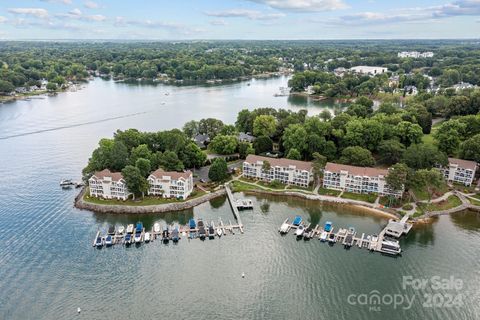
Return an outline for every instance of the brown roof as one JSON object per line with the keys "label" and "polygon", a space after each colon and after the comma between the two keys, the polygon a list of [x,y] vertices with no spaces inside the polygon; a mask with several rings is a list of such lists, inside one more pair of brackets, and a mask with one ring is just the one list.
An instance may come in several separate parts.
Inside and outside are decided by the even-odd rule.
{"label": "brown roof", "polygon": [[193,173],[189,170],[184,172],[166,171],[162,170],[164,169],[157,169],[157,170],[151,173],[151,175],[152,175],[158,179],[162,179],[164,176],[168,176],[171,177],[172,180],[177,180],[180,178],[188,179],[192,174]]}
{"label": "brown roof", "polygon": [[92,178],[96,178],[101,180],[105,178],[106,177],[111,177],[112,181],[121,181],[119,180],[123,179],[123,174],[122,176],[121,172],[112,172],[108,169],[104,169],[104,170],[97,172],[96,171],[92,177]]}
{"label": "brown roof", "polygon": [[292,160],[284,158],[272,158],[254,155],[248,155],[245,161],[246,162],[251,163],[255,163],[259,161],[263,162],[264,161],[268,161],[270,164],[272,166],[287,167],[291,165],[296,167],[297,169],[302,170],[310,171],[312,168],[312,163],[310,162],[296,160]]}
{"label": "brown roof", "polygon": [[367,167],[360,167],[335,163],[327,162],[326,166],[325,167],[325,171],[334,172],[338,173],[341,171],[347,171],[351,174],[357,176],[368,176],[372,177],[381,175],[385,176],[388,174],[388,170],[384,169],[373,168]]}
{"label": "brown roof", "polygon": [[461,159],[453,158],[448,158],[449,163],[451,164],[455,164],[462,168],[473,170],[475,170],[477,166],[477,163],[474,161],[465,160]]}

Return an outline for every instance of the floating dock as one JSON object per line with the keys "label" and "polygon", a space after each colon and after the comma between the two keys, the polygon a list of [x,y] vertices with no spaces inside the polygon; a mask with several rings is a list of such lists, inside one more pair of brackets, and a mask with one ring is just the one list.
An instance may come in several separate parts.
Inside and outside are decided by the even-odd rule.
{"label": "floating dock", "polygon": [[229,201],[230,206],[232,209],[234,216],[237,221],[240,232],[243,233],[244,232],[243,228],[243,224],[239,213],[239,209],[237,206],[237,200],[234,199],[233,194],[230,188],[229,184],[225,184],[225,188],[227,193],[227,197]]}

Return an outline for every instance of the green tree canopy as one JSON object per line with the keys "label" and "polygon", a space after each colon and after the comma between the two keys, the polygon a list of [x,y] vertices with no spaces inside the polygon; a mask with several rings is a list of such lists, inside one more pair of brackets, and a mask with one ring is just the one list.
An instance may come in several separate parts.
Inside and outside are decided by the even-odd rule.
{"label": "green tree canopy", "polygon": [[358,146],[353,146],[345,148],[342,152],[342,155],[340,159],[340,163],[347,164],[357,166],[369,167],[375,164],[374,158],[369,150]]}
{"label": "green tree canopy", "polygon": [[216,182],[222,181],[228,178],[228,168],[226,160],[222,158],[216,158],[210,167],[208,175],[209,179]]}

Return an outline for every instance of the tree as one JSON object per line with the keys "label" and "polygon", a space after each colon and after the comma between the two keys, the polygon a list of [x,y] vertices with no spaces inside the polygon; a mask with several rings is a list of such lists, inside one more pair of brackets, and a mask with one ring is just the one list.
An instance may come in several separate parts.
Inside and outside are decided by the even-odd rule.
{"label": "tree", "polygon": [[407,178],[409,170],[409,169],[405,164],[401,163],[398,163],[390,167],[387,175],[385,178],[386,183],[387,183],[392,190],[397,191],[403,190],[403,189],[407,182]]}
{"label": "tree", "polygon": [[396,127],[396,135],[404,145],[408,147],[412,144],[420,143],[423,135],[423,130],[418,124],[414,124],[410,122],[406,121],[401,121]]}
{"label": "tree", "polygon": [[128,157],[129,156],[127,147],[120,141],[114,141],[110,154],[110,163],[108,167],[112,170],[115,171],[120,171],[126,166]]}
{"label": "tree", "polygon": [[216,182],[225,180],[228,176],[228,168],[226,160],[222,158],[216,158],[210,167],[208,175],[209,179]]}
{"label": "tree", "polygon": [[221,154],[232,154],[236,151],[238,143],[237,137],[235,136],[217,135],[212,141],[209,146],[210,149],[216,153]]}
{"label": "tree", "polygon": [[185,134],[187,137],[192,138],[199,133],[199,124],[197,121],[193,120],[191,120],[184,124],[184,125],[182,129]]}
{"label": "tree", "polygon": [[296,160],[301,160],[302,157],[300,153],[297,149],[293,148],[291,148],[288,153],[287,155],[287,159]]}
{"label": "tree", "polygon": [[446,154],[438,150],[435,146],[429,144],[425,144],[414,144],[407,148],[403,156],[403,162],[409,167],[416,170],[421,169],[429,169],[437,165],[441,165],[443,166],[448,164],[448,159]]}
{"label": "tree", "polygon": [[250,142],[242,141],[238,143],[238,150],[240,157],[244,159],[250,154],[255,154],[255,150]]}
{"label": "tree", "polygon": [[393,139],[385,140],[381,142],[378,148],[378,153],[380,157],[380,162],[389,165],[397,163],[401,160],[406,149],[404,145],[397,140]]}
{"label": "tree", "polygon": [[8,94],[14,91],[15,87],[14,86],[11,82],[3,80],[0,80],[0,93],[3,94]]}
{"label": "tree", "polygon": [[466,124],[461,122],[458,120],[450,120],[443,123],[439,126],[437,130],[434,134],[439,150],[443,151],[449,155],[454,155],[458,150],[466,130]]}
{"label": "tree", "polygon": [[374,166],[375,162],[370,151],[367,149],[357,146],[346,147],[342,152],[342,155],[340,159],[341,163],[350,165],[367,167]]}
{"label": "tree", "polygon": [[323,121],[327,121],[331,119],[332,117],[332,115],[330,111],[328,110],[323,110],[319,115],[319,116]]}
{"label": "tree", "polygon": [[271,169],[271,165],[269,161],[263,161],[262,166],[262,170],[264,173],[268,173]]}
{"label": "tree", "polygon": [[473,160],[477,162],[480,162],[480,134],[478,134],[466,140],[462,143],[461,148],[460,155],[462,159]]}
{"label": "tree", "polygon": [[208,135],[210,139],[214,139],[217,134],[219,134],[224,125],[222,121],[217,119],[212,118],[209,118],[205,119],[201,119],[199,123],[199,133],[206,134]]}
{"label": "tree", "polygon": [[327,162],[327,158],[316,151],[314,154],[313,152],[313,159],[312,163],[314,178],[315,181],[317,185]]}
{"label": "tree", "polygon": [[135,163],[135,167],[137,167],[140,171],[143,177],[147,177],[149,174],[151,170],[151,165],[150,160],[143,158],[138,158]]}
{"label": "tree", "polygon": [[206,154],[194,143],[192,142],[187,145],[184,149],[182,153],[182,161],[187,168],[199,167],[203,166],[207,158]]}
{"label": "tree", "polygon": [[252,117],[251,112],[247,109],[243,109],[238,113],[237,118],[235,124],[237,128],[240,132],[251,132],[254,130],[253,129],[250,124],[251,118]]}
{"label": "tree", "polygon": [[292,148],[296,148],[299,152],[303,153],[307,147],[307,133],[303,125],[297,124],[292,124],[287,127],[284,132],[283,137],[283,143],[284,147],[287,152]]}
{"label": "tree", "polygon": [[184,164],[179,159],[176,153],[172,151],[167,151],[162,154],[160,159],[159,161],[160,167],[167,171],[182,171],[184,168]]}
{"label": "tree", "polygon": [[122,170],[122,174],[125,181],[128,189],[133,195],[133,199],[135,200],[135,196],[141,194],[143,198],[144,193],[148,190],[148,183],[146,179],[142,175],[140,171],[136,166],[128,165]]}
{"label": "tree", "polygon": [[276,120],[274,116],[270,115],[260,115],[255,118],[255,119],[253,123],[253,134],[256,136],[265,136],[272,137],[274,134],[276,130]]}
{"label": "tree", "polygon": [[428,193],[429,197],[429,203],[431,200],[432,196],[435,191],[441,189],[445,184],[442,174],[438,170],[434,169],[426,170],[428,169],[421,169],[416,171],[415,176],[415,182],[416,188],[422,189],[426,189]]}
{"label": "tree", "polygon": [[50,83],[47,83],[46,87],[47,91],[56,91],[57,89],[57,84],[53,82],[48,82]]}
{"label": "tree", "polygon": [[141,158],[151,160],[152,158],[152,153],[149,148],[146,144],[142,144],[132,149],[129,160],[130,165],[135,165],[137,160],[137,159]]}
{"label": "tree", "polygon": [[232,125],[224,125],[222,129],[221,129],[219,134],[224,135],[236,136],[238,133],[236,127]]}
{"label": "tree", "polygon": [[273,147],[273,142],[269,137],[265,136],[259,136],[261,137],[257,137],[253,143],[253,145],[256,154],[261,154],[267,152],[272,151]]}

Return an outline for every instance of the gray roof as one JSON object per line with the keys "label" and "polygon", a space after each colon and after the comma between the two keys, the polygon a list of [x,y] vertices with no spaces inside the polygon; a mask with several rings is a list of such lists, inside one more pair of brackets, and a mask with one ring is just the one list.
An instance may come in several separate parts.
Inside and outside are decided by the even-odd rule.
{"label": "gray roof", "polygon": [[248,133],[246,133],[240,132],[238,136],[238,138],[240,141],[244,141],[253,142],[255,139],[256,138]]}

